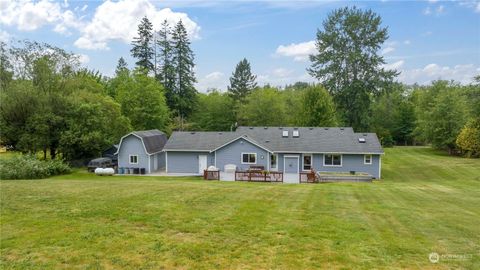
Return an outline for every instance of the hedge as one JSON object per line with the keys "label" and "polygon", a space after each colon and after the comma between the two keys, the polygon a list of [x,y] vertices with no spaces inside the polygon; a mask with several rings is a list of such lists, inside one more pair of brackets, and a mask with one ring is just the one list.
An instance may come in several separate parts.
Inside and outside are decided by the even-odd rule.
{"label": "hedge", "polygon": [[69,173],[71,172],[71,168],[61,160],[46,160],[48,161],[39,160],[33,156],[29,155],[15,155],[10,158],[0,159],[0,179],[37,179],[46,178],[51,176]]}

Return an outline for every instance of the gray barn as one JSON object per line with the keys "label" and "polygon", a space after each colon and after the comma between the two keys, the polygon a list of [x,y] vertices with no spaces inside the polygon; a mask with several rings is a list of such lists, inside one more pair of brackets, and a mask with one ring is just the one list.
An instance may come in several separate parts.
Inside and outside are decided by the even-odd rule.
{"label": "gray barn", "polygon": [[135,131],[128,134],[121,138],[118,148],[117,155],[118,153],[118,167],[123,168],[144,168],[147,173],[151,173],[165,170],[166,163],[165,162],[165,153],[162,151],[167,141],[167,137],[163,132],[156,130],[139,131]]}

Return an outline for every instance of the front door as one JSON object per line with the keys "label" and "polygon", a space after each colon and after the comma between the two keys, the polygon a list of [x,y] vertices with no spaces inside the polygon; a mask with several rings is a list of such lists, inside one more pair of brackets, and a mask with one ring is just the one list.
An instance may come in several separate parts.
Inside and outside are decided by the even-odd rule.
{"label": "front door", "polygon": [[207,168],[207,155],[199,155],[199,174],[203,174],[204,170],[208,169]]}
{"label": "front door", "polygon": [[299,171],[299,157],[297,156],[285,156],[284,159],[284,173],[293,173],[297,174]]}

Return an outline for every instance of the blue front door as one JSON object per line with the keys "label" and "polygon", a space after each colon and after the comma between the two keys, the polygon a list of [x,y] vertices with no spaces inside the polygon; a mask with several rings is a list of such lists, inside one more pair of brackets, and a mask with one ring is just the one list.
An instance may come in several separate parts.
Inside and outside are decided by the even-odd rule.
{"label": "blue front door", "polygon": [[284,159],[284,173],[298,173],[299,171],[299,157],[297,156],[285,156]]}

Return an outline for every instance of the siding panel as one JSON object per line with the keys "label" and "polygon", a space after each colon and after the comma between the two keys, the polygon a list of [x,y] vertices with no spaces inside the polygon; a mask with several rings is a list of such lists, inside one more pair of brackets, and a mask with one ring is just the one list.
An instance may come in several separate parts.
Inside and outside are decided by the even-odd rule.
{"label": "siding panel", "polygon": [[[238,140],[233,142],[216,151],[216,167],[223,171],[226,164],[234,164],[237,166],[237,170],[246,170],[252,165],[260,166],[264,166],[265,170],[269,168],[269,153],[265,150],[243,139]],[[256,153],[257,157],[256,164],[242,164],[241,159],[241,153]]]}
{"label": "siding panel", "polygon": [[[120,144],[120,149],[118,155],[118,163],[119,167],[136,168],[145,168],[147,173],[149,173],[149,161],[148,156],[145,152],[144,147],[141,141],[141,139],[133,135],[124,138],[121,145]],[[129,155],[138,155],[138,164],[130,164],[129,159]]]}

